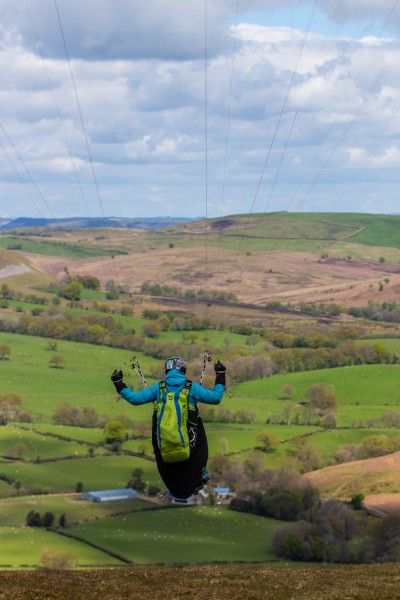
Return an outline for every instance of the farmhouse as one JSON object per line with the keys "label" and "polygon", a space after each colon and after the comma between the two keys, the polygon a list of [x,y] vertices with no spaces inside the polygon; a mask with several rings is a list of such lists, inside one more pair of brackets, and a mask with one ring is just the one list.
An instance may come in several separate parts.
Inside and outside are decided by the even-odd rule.
{"label": "farmhouse", "polygon": [[136,500],[138,496],[136,491],[130,488],[124,488],[126,489],[109,490],[86,492],[81,495],[81,499],[96,502],[111,502],[132,500]]}
{"label": "farmhouse", "polygon": [[216,494],[216,503],[219,504],[229,504],[231,500],[235,497],[235,493],[231,492],[229,487],[215,487],[212,492]]}

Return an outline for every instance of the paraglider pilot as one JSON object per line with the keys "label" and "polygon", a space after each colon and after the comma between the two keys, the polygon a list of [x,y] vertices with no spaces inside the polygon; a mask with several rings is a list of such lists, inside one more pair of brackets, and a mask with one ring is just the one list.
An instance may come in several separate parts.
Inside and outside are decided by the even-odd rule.
{"label": "paraglider pilot", "polygon": [[186,378],[186,362],[180,357],[173,356],[165,361],[165,381],[156,382],[151,386],[137,392],[127,387],[123,381],[123,373],[120,369],[113,372],[111,379],[117,391],[125,400],[134,405],[140,405],[153,402],[155,406],[152,423],[152,442],[159,474],[172,496],[183,500],[200,491],[210,478],[207,468],[208,446],[204,425],[198,413],[197,402],[215,405],[221,403],[226,383],[226,368],[219,360],[214,366],[216,376],[213,390],[209,390]]}

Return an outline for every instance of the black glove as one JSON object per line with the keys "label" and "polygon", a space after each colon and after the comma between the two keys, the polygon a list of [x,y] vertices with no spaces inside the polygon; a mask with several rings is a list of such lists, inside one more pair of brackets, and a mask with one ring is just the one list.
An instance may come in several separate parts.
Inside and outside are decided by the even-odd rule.
{"label": "black glove", "polygon": [[218,362],[214,364],[214,370],[216,374],[215,385],[219,384],[226,385],[226,368],[218,359]]}
{"label": "black glove", "polygon": [[111,379],[115,387],[117,392],[120,393],[121,390],[127,387],[123,382],[123,374],[122,370],[117,371],[116,368],[112,374]]}

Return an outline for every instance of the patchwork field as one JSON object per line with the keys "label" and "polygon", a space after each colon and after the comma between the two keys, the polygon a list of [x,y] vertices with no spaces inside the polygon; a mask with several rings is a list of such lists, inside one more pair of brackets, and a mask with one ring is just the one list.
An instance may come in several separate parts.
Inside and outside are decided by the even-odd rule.
{"label": "patchwork field", "polygon": [[[357,319],[345,314],[318,316],[304,309],[303,304],[338,304],[342,306],[367,306],[369,301],[395,303],[400,289],[400,251],[397,243],[398,219],[367,215],[277,215],[215,219],[207,223],[201,221],[157,232],[123,230],[58,231],[51,243],[30,231],[18,251],[0,250],[0,280],[19,292],[21,296],[2,300],[0,318],[11,321],[41,310],[41,305],[23,297],[25,293],[44,295],[50,306],[58,301],[48,284],[64,277],[66,273],[97,276],[101,282],[101,290],[84,290],[82,302],[72,307],[63,297],[59,301],[68,315],[110,314],[124,329],[140,333],[148,322],[142,314],[145,308],[206,317],[219,326],[201,331],[161,331],[154,343],[189,345],[183,334],[192,333],[200,348],[213,346],[214,357],[233,365],[243,356],[264,353],[265,340],[227,331],[226,323],[249,323],[275,331],[332,335],[341,329],[357,331],[355,344],[375,343],[400,356],[400,326],[395,322]],[[148,426],[153,408],[135,407],[117,399],[109,377],[114,368],[123,368],[127,384],[139,389],[142,383],[128,365],[133,351],[58,339],[56,352],[65,359],[61,369],[52,367],[49,339],[3,332],[0,343],[11,347],[11,355],[0,362],[0,395],[17,394],[22,400],[22,410],[32,413],[32,422],[11,421],[0,427],[0,545],[8,550],[0,568],[39,567],[42,549],[73,554],[76,567],[158,563],[273,561],[272,535],[281,522],[231,511],[221,506],[173,508],[150,499],[105,506],[81,501],[77,486],[85,491],[126,487],[134,471],[140,471],[145,485],[163,488],[154,463]],[[238,470],[251,463],[268,469],[299,468],[297,453],[303,442],[308,452],[317,454],[321,469],[303,475],[320,489],[324,497],[347,499],[362,491],[369,506],[397,514],[399,487],[399,451],[380,458],[336,464],[336,455],[344,446],[361,445],[368,436],[382,436],[398,445],[400,437],[398,424],[385,428],[379,419],[399,410],[400,396],[398,385],[399,364],[364,364],[338,368],[286,373],[230,385],[221,406],[228,417],[206,419],[210,459],[222,455]],[[315,385],[332,386],[337,398],[336,425],[307,424],[301,416],[309,387]],[[78,409],[93,408],[98,418],[97,426],[86,427],[54,424],[53,414],[64,402]],[[26,517],[30,510],[55,514],[56,523],[64,513],[68,522],[64,532],[26,527]],[[127,420],[126,437],[115,451],[105,445],[104,424],[113,419]],[[140,289],[146,281],[179,286],[177,297],[145,296]],[[135,351],[149,385],[164,362]],[[129,291],[123,301],[107,299],[106,282],[114,280]],[[207,295],[212,289],[235,294],[241,303],[213,302]],[[259,434],[274,434],[274,446],[267,452],[261,451]],[[0,237],[3,248],[20,240],[9,234]],[[197,292],[201,287],[208,291],[203,298],[185,297],[185,291]],[[123,302],[130,307],[130,316],[120,314]],[[285,586],[281,581],[275,590],[274,600]],[[213,375],[210,364],[206,382],[212,385]],[[205,235],[207,239],[207,262],[205,258]],[[275,306],[278,300],[287,310]]]}

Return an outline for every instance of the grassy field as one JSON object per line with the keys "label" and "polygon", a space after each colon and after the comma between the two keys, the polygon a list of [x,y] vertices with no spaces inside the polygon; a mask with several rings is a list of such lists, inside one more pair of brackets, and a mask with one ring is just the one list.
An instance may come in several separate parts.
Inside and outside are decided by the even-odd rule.
{"label": "grassy field", "polygon": [[78,244],[69,244],[65,242],[61,242],[38,239],[24,239],[20,237],[11,237],[0,234],[0,247],[5,248],[17,245],[21,247],[17,249],[20,252],[41,254],[51,256],[57,256],[76,259],[77,258],[83,259],[95,256],[110,256],[116,254],[122,254],[123,252],[117,249],[109,249],[93,246],[86,246]]}
{"label": "grassy field", "polygon": [[80,458],[42,463],[4,463],[0,465],[0,474],[5,475],[19,481],[24,485],[38,486],[42,488],[47,488],[51,493],[75,490],[76,484],[83,481],[85,490],[96,490],[124,488],[131,478],[134,469],[139,468],[143,469],[143,481],[160,485],[161,481],[154,462],[132,456],[122,456],[108,455],[106,456],[96,456],[92,458]]}
{"label": "grassy field", "polygon": [[13,426],[10,424],[0,429],[0,455],[4,455],[8,449],[16,444],[21,443],[25,446],[26,452],[24,451],[22,457],[25,460],[34,460],[39,457],[42,459],[51,458],[55,458],[74,455],[72,456],[86,455],[88,451],[87,446],[72,442],[65,441],[54,438],[49,438],[40,434]]}
{"label": "grassy field", "polygon": [[267,562],[274,559],[271,544],[271,534],[280,525],[279,521],[263,518],[248,514],[244,516],[225,507],[186,507],[117,516],[103,519],[99,522],[86,524],[71,528],[69,532],[76,534],[85,539],[117,552],[137,564],[174,562],[181,563],[211,562],[220,561],[228,562],[261,560]]}
{"label": "grassy field", "polygon": [[398,245],[398,229],[400,222],[400,216],[376,215],[357,213],[307,213],[307,215],[300,213],[275,213],[270,218],[282,218],[289,222],[295,220],[300,223],[306,221],[309,225],[314,226],[314,236],[319,235],[321,223],[336,224],[337,229],[336,238],[337,240],[343,232],[347,235],[351,235],[351,241],[355,243],[361,243],[373,246],[383,246],[396,248]]}
{"label": "grassy field", "polygon": [[25,424],[23,428],[32,428],[36,431],[45,435],[55,435],[65,437],[71,440],[75,440],[89,444],[98,444],[104,441],[103,430],[102,428],[88,428],[58,425],[54,425],[50,423],[34,423],[30,424]]}
{"label": "grassy field", "polygon": [[55,526],[62,514],[67,515],[67,523],[69,526],[84,521],[88,521],[130,512],[141,510],[149,507],[149,503],[140,500],[136,500],[128,502],[104,503],[98,503],[82,500],[80,494],[69,494],[65,495],[51,495],[23,497],[16,497],[0,499],[0,527],[23,527],[26,523],[26,516],[31,509],[38,512],[42,515],[46,512],[52,512],[55,516]]}
{"label": "grassy field", "polygon": [[119,560],[99,550],[83,544],[79,541],[64,537],[46,530],[34,528],[20,528],[14,527],[0,527],[0,542],[2,549],[1,567],[13,568],[17,569],[23,567],[38,567],[40,564],[40,560],[43,550],[50,550],[56,552],[67,552],[72,554],[75,559],[78,566],[102,566],[106,564],[113,565],[118,565],[122,563]]}

